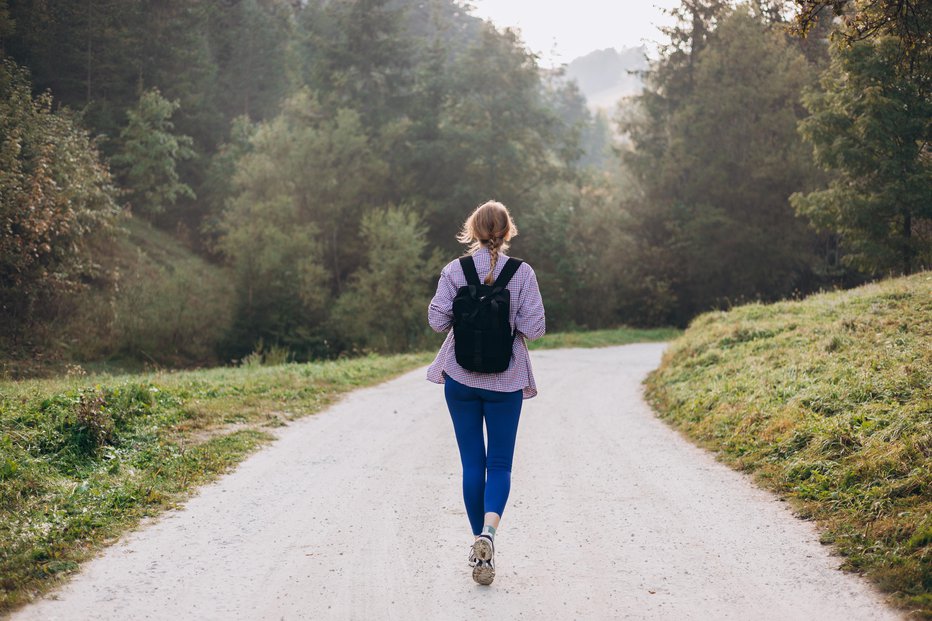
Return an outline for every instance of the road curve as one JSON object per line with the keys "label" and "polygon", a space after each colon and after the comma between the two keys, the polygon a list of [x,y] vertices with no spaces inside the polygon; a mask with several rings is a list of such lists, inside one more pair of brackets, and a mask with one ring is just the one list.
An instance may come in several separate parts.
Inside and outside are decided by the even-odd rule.
{"label": "road curve", "polygon": [[658,421],[641,398],[641,380],[659,361],[664,345],[640,344],[619,347],[531,352],[541,394],[525,403],[519,430],[511,495],[496,542],[498,575],[491,588],[473,584],[466,561],[471,538],[460,492],[460,467],[451,425],[440,387],[425,381],[423,368],[376,387],[356,391],[325,412],[297,421],[279,431],[280,439],[176,510],[128,535],[90,562],[64,588],[12,615],[15,620],[234,619],[725,619],[850,621],[899,618],[860,577],[838,571],[840,560],[819,544],[813,524],[793,518],[786,506]]}

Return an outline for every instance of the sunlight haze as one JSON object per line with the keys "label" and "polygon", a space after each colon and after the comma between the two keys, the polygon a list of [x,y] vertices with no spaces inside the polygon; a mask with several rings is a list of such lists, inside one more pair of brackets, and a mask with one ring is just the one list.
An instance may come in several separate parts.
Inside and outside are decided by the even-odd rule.
{"label": "sunlight haze", "polygon": [[539,55],[542,65],[557,66],[596,50],[612,47],[618,49],[645,44],[652,48],[662,37],[657,27],[670,23],[670,18],[661,10],[679,5],[678,0],[635,1],[577,0],[571,3],[552,0],[473,0],[474,14],[485,19],[489,19],[500,28],[510,27],[519,29],[528,48]]}

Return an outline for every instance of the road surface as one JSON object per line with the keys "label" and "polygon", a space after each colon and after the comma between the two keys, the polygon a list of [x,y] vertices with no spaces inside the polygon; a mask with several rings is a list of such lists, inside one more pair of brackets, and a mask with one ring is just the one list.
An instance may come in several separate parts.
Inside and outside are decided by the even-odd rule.
{"label": "road surface", "polygon": [[471,537],[460,493],[460,468],[453,432],[440,387],[425,381],[423,368],[376,387],[356,391],[326,411],[295,422],[279,431],[280,439],[173,512],[127,536],[87,564],[73,580],[51,596],[19,611],[14,620],[237,619],[725,619],[850,621],[899,618],[861,578],[837,570],[841,560],[820,544],[813,525],[793,517],[787,507],[656,419],[641,397],[641,380],[659,361],[664,345],[640,344],[621,347],[531,352],[540,395],[524,403],[515,458],[511,494],[496,541],[497,578],[490,588],[474,584],[466,559]]}

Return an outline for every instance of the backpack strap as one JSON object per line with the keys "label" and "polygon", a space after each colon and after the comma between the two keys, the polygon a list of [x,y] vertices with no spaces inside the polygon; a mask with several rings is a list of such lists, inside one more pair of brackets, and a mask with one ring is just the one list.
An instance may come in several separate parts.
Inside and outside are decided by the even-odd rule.
{"label": "backpack strap", "polygon": [[477,272],[473,258],[470,254],[460,258],[459,260],[468,284],[473,285],[478,287],[481,283]]}
{"label": "backpack strap", "polygon": [[523,262],[521,259],[510,257],[497,278],[493,284],[493,289],[504,289]]}

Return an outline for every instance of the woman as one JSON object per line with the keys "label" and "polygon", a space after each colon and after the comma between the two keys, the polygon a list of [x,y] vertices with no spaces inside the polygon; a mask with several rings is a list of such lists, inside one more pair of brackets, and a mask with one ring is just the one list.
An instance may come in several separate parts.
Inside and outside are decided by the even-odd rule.
{"label": "woman", "polygon": [[[431,327],[438,332],[447,332],[447,336],[436,358],[428,369],[427,380],[444,385],[445,398],[450,412],[463,468],[463,495],[470,524],[475,538],[469,557],[473,578],[478,583],[488,585],[494,578],[494,538],[509,494],[512,462],[518,423],[523,400],[535,396],[537,392],[525,341],[543,336],[545,329],[545,314],[535,274],[530,265],[522,261],[505,287],[510,293],[509,322],[514,339],[511,359],[506,370],[498,373],[485,373],[468,370],[459,364],[455,355],[453,324],[453,302],[460,288],[468,285],[461,260],[454,260],[443,268],[435,295],[429,305],[428,317]],[[487,286],[494,283],[508,261],[506,250],[517,229],[506,207],[499,202],[489,201],[479,206],[466,220],[457,239],[468,246],[478,276]],[[484,419],[488,438],[487,451],[483,437]]]}

